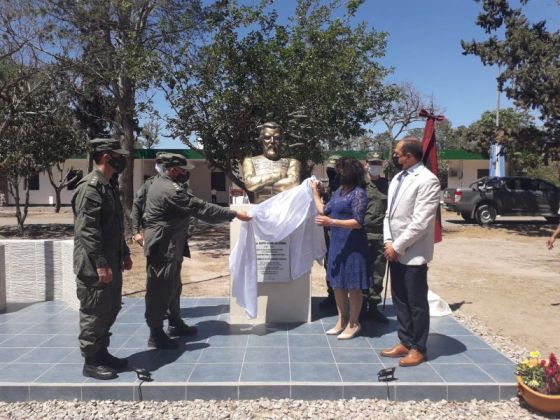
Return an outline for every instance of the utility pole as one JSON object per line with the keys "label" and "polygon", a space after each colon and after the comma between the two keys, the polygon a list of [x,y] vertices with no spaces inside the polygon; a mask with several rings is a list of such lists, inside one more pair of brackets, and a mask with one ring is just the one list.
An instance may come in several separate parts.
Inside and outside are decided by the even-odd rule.
{"label": "utility pole", "polygon": [[[497,84],[497,97],[496,116],[495,122],[497,130],[499,128],[499,124],[500,120],[499,121],[500,105],[500,98],[501,94],[499,85],[499,81]],[[500,66],[498,66],[498,77],[500,74]]]}

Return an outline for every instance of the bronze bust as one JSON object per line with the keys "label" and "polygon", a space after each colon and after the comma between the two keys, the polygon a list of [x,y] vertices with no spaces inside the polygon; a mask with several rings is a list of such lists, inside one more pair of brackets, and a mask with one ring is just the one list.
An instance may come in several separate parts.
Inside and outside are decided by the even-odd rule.
{"label": "bronze bust", "polygon": [[299,185],[300,179],[301,164],[298,160],[291,158],[280,158],[280,147],[284,137],[282,128],[279,124],[272,122],[267,122],[261,126],[259,139],[261,140],[264,154],[245,158],[243,162],[243,175],[245,184],[248,190],[255,193],[255,202],[259,203],[276,194]]}

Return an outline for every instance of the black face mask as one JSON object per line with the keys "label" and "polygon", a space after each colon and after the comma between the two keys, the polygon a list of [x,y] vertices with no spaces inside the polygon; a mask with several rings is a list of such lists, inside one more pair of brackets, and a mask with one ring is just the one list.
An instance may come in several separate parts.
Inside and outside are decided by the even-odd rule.
{"label": "black face mask", "polygon": [[184,173],[182,173],[178,174],[175,178],[175,181],[182,184],[186,183],[189,179],[190,177],[190,173],[188,172]]}
{"label": "black face mask", "polygon": [[398,169],[402,169],[402,164],[399,163],[399,157],[395,155],[393,155],[392,158],[393,165]]}
{"label": "black face mask", "polygon": [[112,157],[108,162],[110,166],[114,169],[116,173],[121,174],[124,170],[126,168],[127,162],[126,157],[121,155],[122,156],[116,157]]}

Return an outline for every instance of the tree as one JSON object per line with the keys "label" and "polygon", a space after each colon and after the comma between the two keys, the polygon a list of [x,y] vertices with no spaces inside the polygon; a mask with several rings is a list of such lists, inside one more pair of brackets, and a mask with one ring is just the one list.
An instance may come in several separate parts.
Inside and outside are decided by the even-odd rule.
{"label": "tree", "polygon": [[389,71],[377,62],[384,54],[387,34],[368,29],[365,24],[352,25],[351,20],[360,2],[348,2],[347,9],[340,8],[341,0],[325,4],[317,0],[299,0],[294,15],[287,24],[281,24],[275,11],[262,7],[257,10],[230,7],[229,12],[219,24],[213,39],[197,51],[194,57],[179,58],[178,62],[170,63],[166,88],[169,100],[178,115],[170,120],[171,131],[191,148],[198,148],[192,139],[198,137],[199,149],[214,166],[224,170],[238,185],[244,186],[236,171],[241,160],[247,156],[262,153],[260,143],[255,141],[260,124],[272,120],[282,125],[287,131],[287,144],[304,143],[303,147],[294,147],[288,152],[303,163],[322,161],[324,149],[334,149],[346,139],[364,134],[363,125],[372,121],[384,101],[390,96],[382,82]]}
{"label": "tree", "polygon": [[[507,158],[514,174],[525,174],[529,168],[539,166],[547,143],[547,135],[535,125],[534,119],[528,112],[507,108],[500,111],[500,128],[504,133],[504,143],[506,147]],[[491,144],[495,142],[497,132],[495,124],[496,111],[487,111],[482,114],[480,119],[476,121],[466,128],[461,128],[458,132],[462,144],[469,145],[468,149],[479,152],[488,157]]]}
{"label": "tree", "polygon": [[[114,135],[122,138],[123,147],[132,153],[138,128],[138,115],[150,107],[150,101],[141,101],[143,93],[149,90],[160,73],[160,65],[164,57],[176,57],[187,53],[192,39],[208,28],[207,22],[220,19],[220,9],[228,7],[227,2],[221,1],[204,8],[201,0],[85,0],[77,2],[73,0],[0,0],[0,21],[3,25],[2,35],[16,42],[30,44],[37,55],[49,62],[55,61],[76,76],[73,80],[87,83],[82,86],[84,92],[92,88],[92,81],[102,95],[107,94],[114,100],[114,114],[110,126]],[[120,178],[122,203],[127,215],[130,211],[133,197],[132,179],[134,167],[131,153],[127,167]]]}
{"label": "tree", "polygon": [[[498,78],[498,86],[518,107],[537,110],[550,133],[549,153],[557,157],[560,144],[560,59],[560,31],[549,31],[546,27],[546,20],[531,24],[523,12],[522,8],[512,8],[507,0],[482,0],[484,12],[477,17],[477,25],[484,29],[490,36],[486,41],[478,42],[474,41],[468,42],[462,41],[463,54],[470,54],[478,56],[484,65],[498,65],[500,70]],[[504,31],[504,39],[499,39],[497,33]],[[529,0],[520,0],[521,6],[525,5]]]}
{"label": "tree", "polygon": [[[437,148],[438,152],[451,149],[463,149],[465,145],[462,142],[462,138],[458,134],[457,130],[453,128],[451,120],[446,119],[441,122],[438,122],[435,126]],[[424,128],[414,128],[407,131],[407,135],[414,136],[421,140],[424,132]]]}
{"label": "tree", "polygon": [[[0,161],[7,174],[9,191],[15,203],[19,234],[23,236],[29,203],[30,178],[43,171],[48,171],[57,199],[56,209],[60,209],[60,190],[66,185],[64,182],[56,183],[51,168],[75,154],[84,150],[85,136],[79,128],[73,111],[62,87],[48,68],[43,68],[42,73],[25,82],[20,83],[18,97],[24,97],[25,101],[21,106],[22,111],[14,114],[0,139]],[[20,188],[23,184],[23,198]]]}
{"label": "tree", "polygon": [[383,106],[380,111],[376,120],[378,122],[382,122],[386,128],[386,134],[390,137],[389,146],[389,154],[392,155],[395,143],[400,136],[414,123],[424,119],[418,114],[422,108],[427,109],[434,114],[441,112],[432,97],[427,98],[414,88],[412,84],[408,82],[404,82],[399,85],[392,85],[388,87],[389,96],[387,101],[383,101]]}
{"label": "tree", "polygon": [[141,146],[147,149],[151,149],[159,143],[159,136],[160,126],[158,121],[154,118],[147,122],[141,130],[141,133],[138,139]]}

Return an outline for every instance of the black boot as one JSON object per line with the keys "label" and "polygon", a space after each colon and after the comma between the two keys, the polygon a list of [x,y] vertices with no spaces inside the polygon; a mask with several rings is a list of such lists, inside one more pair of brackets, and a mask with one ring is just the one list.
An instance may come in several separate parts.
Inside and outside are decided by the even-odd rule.
{"label": "black boot", "polygon": [[371,303],[370,304],[368,310],[368,314],[369,318],[374,320],[375,321],[385,324],[389,324],[389,320],[384,314],[379,311],[377,304]]}
{"label": "black boot", "polygon": [[330,309],[336,307],[336,302],[333,294],[330,294],[320,302],[319,303],[319,307],[323,309]]}
{"label": "black boot", "polygon": [[102,363],[95,354],[94,356],[86,357],[83,369],[83,376],[89,377],[100,380],[107,380],[114,379],[118,377],[117,373],[113,369]]}
{"label": "black boot", "polygon": [[107,349],[101,349],[97,355],[99,361],[100,361],[105,365],[113,369],[117,370],[125,368],[128,364],[128,360],[125,358],[119,358],[114,356],[109,353]]}
{"label": "black boot", "polygon": [[150,328],[150,336],[148,342],[148,347],[160,349],[177,349],[178,345],[175,341],[169,338],[164,332],[162,327],[157,328]]}
{"label": "black boot", "polygon": [[195,335],[197,332],[197,328],[193,326],[189,326],[181,319],[170,319],[168,328],[167,333],[170,337],[185,336]]}

